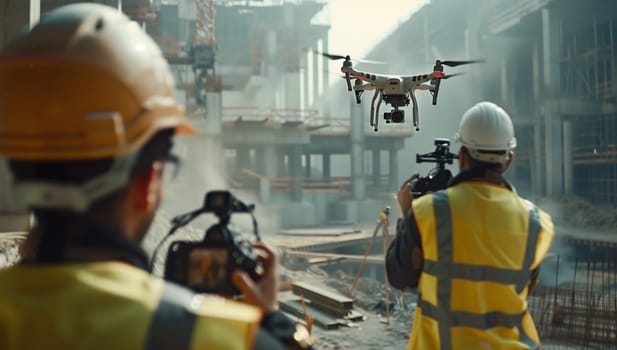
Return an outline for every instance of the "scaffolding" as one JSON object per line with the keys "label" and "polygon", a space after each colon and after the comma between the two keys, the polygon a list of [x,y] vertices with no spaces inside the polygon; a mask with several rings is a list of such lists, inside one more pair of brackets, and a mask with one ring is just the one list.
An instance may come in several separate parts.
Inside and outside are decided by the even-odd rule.
{"label": "scaffolding", "polygon": [[565,95],[580,99],[601,101],[615,101],[617,96],[614,85],[615,71],[615,56],[614,41],[613,18],[598,19],[595,16],[591,22],[580,25],[570,25],[566,24],[562,26],[563,35],[562,46],[562,90]]}

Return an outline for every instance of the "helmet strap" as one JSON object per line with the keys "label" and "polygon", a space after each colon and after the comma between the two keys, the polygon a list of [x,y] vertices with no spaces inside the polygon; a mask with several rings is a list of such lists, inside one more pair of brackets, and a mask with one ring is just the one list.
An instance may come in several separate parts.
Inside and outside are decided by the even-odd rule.
{"label": "helmet strap", "polygon": [[115,158],[110,169],[106,172],[95,177],[82,184],[77,185],[64,183],[40,181],[30,181],[16,182],[13,187],[13,193],[16,201],[22,205],[29,208],[64,209],[82,213],[86,211],[92,203],[120,189],[127,184],[130,179],[131,172],[138,155],[138,151],[131,154]]}

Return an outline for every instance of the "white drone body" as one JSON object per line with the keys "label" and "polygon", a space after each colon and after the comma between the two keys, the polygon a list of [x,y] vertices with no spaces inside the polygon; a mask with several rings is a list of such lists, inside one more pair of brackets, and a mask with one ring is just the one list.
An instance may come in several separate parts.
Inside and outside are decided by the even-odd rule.
{"label": "white drone body", "polygon": [[[321,53],[324,56],[334,60],[344,59],[341,70],[345,77],[349,91],[354,91],[357,103],[361,103],[362,92],[374,90],[370,112],[370,126],[378,132],[378,115],[382,102],[391,105],[393,109],[389,112],[384,113],[385,123],[404,123],[404,111],[399,109],[412,103],[413,118],[412,123],[416,130],[419,131],[419,120],[417,100],[415,96],[415,90],[428,90],[433,98],[433,105],[436,105],[441,81],[462,73],[447,75],[443,73],[443,66],[455,66],[472,63],[482,62],[481,60],[467,61],[443,61],[437,60],[432,72],[424,74],[400,76],[396,75],[384,75],[354,70],[351,57]],[[351,79],[356,79],[352,88]]]}

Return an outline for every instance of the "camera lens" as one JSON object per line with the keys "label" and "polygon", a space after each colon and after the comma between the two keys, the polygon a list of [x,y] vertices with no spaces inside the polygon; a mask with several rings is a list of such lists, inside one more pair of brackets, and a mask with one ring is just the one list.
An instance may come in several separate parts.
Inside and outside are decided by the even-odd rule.
{"label": "camera lens", "polygon": [[404,122],[404,111],[402,110],[395,110],[391,112],[391,121],[394,123],[400,123]]}

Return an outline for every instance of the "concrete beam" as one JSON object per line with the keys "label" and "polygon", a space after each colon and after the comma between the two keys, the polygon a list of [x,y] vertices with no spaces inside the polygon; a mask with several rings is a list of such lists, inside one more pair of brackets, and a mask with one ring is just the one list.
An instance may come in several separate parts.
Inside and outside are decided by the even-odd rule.
{"label": "concrete beam", "polygon": [[226,147],[230,148],[234,148],[240,145],[246,145],[273,144],[279,145],[308,144],[310,141],[310,134],[307,130],[301,129],[294,129],[259,127],[231,127],[225,126],[223,130],[225,137],[223,141]]}

